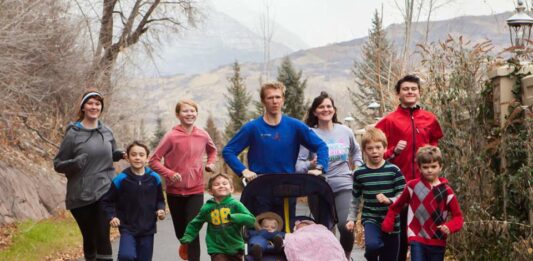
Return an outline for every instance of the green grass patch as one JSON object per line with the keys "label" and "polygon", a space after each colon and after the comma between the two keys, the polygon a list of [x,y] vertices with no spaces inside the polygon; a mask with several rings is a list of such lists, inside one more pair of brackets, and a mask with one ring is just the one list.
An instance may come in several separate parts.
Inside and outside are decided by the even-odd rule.
{"label": "green grass patch", "polygon": [[64,217],[54,218],[48,220],[38,221],[29,221],[23,222],[17,225],[17,229],[12,239],[10,246],[0,252],[0,260],[45,260],[59,253],[68,252],[80,247],[82,240],[80,232],[75,221],[69,214]]}

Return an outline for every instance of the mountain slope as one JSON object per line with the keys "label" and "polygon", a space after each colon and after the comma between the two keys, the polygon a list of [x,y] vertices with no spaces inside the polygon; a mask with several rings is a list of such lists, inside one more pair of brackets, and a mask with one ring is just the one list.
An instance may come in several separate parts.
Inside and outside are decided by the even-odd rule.
{"label": "mountain slope", "polygon": [[[140,117],[144,118],[148,131],[153,130],[156,116],[162,116],[167,126],[177,123],[173,113],[173,109],[178,99],[185,98],[191,98],[199,102],[200,106],[198,125],[203,127],[209,113],[213,114],[219,127],[223,127],[227,117],[224,95],[228,84],[227,78],[231,76],[231,66],[227,65],[202,74],[194,75],[177,75],[165,78],[151,78],[137,79],[131,82],[139,96],[149,100],[154,104],[141,113],[132,118],[124,114],[122,118],[138,121]],[[305,94],[307,99],[313,98],[323,90],[327,91],[335,98],[339,112],[340,119],[349,114],[367,108],[353,108],[347,95],[346,88],[353,85],[353,78],[351,71],[354,60],[359,60],[361,47],[365,42],[367,38],[360,38],[349,41],[296,52],[289,54],[297,70],[303,70],[303,76],[308,79],[308,87]],[[429,36],[429,42],[435,42],[444,40],[450,35],[463,35],[465,40],[476,42],[488,39],[492,40],[495,47],[494,52],[501,51],[504,46],[508,45],[508,30],[504,20],[510,16],[509,13],[487,16],[471,16],[461,17],[449,20],[431,22],[431,32]],[[258,93],[261,64],[243,62],[241,69],[249,90],[257,100]],[[396,49],[400,50],[403,36],[402,26],[395,24],[386,28],[389,39],[396,44]],[[416,42],[423,42],[426,23],[419,23],[414,26],[412,51]],[[117,99],[123,101],[125,97],[131,97],[131,91],[129,87],[126,92],[117,91]],[[272,75],[277,75],[276,69],[281,59],[273,59]]]}

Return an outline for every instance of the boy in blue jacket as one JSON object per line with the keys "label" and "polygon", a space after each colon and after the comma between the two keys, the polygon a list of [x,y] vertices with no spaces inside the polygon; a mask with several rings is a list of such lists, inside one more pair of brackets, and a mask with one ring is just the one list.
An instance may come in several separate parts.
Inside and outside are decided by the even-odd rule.
{"label": "boy in blue jacket", "polygon": [[118,260],[137,260],[141,261],[152,260],[154,236],[156,232],[156,222],[158,217],[161,220],[165,218],[165,203],[163,195],[161,181],[159,175],[147,167],[145,167],[148,157],[149,151],[148,147],[140,142],[135,141],[127,147],[127,159],[130,163],[130,167],[125,169],[117,176],[113,180],[110,189],[104,196],[101,203],[111,226],[118,227],[121,235],[118,257]]}

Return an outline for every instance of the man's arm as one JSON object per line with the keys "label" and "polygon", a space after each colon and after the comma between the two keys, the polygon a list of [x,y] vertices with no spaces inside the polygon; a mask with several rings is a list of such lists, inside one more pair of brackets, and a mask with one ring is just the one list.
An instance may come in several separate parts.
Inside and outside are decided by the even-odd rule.
{"label": "man's arm", "polygon": [[225,161],[228,165],[238,176],[242,176],[242,173],[246,168],[242,162],[238,159],[238,155],[247,147],[250,145],[251,134],[248,124],[245,124],[234,136],[227,144],[224,148],[222,154]]}

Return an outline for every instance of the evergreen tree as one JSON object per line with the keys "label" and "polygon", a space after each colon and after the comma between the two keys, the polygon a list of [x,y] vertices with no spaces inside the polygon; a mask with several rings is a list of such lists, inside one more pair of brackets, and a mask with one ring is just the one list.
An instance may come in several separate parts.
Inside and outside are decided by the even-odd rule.
{"label": "evergreen tree", "polygon": [[252,104],[255,109],[256,110],[252,112],[251,117],[253,119],[257,118],[263,115],[264,113],[264,107],[261,101],[255,100],[251,102],[253,103]]}
{"label": "evergreen tree", "polygon": [[278,75],[277,80],[285,85],[286,89],[285,96],[285,101],[283,110],[286,114],[290,116],[298,119],[302,119],[306,112],[304,93],[306,86],[307,79],[301,80],[302,75],[302,71],[296,72],[289,57],[288,56],[283,59],[282,63],[278,69]]}
{"label": "evergreen tree", "polygon": [[230,119],[226,126],[225,130],[225,134],[228,139],[232,137],[250,118],[250,115],[248,111],[248,107],[251,101],[251,96],[248,92],[245,85],[244,80],[240,73],[240,66],[236,60],[233,66],[233,76],[227,79],[231,83],[227,88],[228,94],[225,96],[227,100],[227,108]]}
{"label": "evergreen tree", "polygon": [[352,103],[355,108],[359,108],[358,114],[353,115],[357,123],[363,125],[373,122],[373,112],[368,110],[367,107],[372,100],[380,104],[379,112],[379,116],[383,116],[385,112],[393,109],[395,91],[394,90],[395,80],[399,78],[400,70],[399,62],[391,44],[388,40],[382,24],[382,18],[376,9],[372,21],[372,27],[369,31],[369,36],[367,41],[362,47],[361,51],[362,53],[361,62],[355,61],[352,70],[355,80],[355,86],[348,89]]}
{"label": "evergreen tree", "polygon": [[162,122],[162,118],[160,117],[159,116],[156,120],[156,129],[154,133],[154,136],[151,142],[150,143],[151,148],[153,149],[157,147],[160,141],[166,133],[166,132],[164,129]]}
{"label": "evergreen tree", "polygon": [[220,132],[218,128],[216,127],[215,122],[211,114],[210,113],[206,122],[206,126],[205,129],[213,141],[216,147],[219,154],[220,154],[224,143],[221,132]]}

